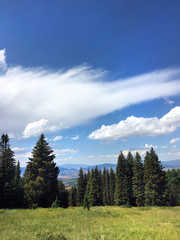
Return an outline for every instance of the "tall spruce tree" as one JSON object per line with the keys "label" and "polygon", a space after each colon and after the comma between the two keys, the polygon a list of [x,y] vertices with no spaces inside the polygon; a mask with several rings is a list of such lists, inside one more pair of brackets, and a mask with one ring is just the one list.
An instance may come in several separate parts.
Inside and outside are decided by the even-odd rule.
{"label": "tall spruce tree", "polygon": [[133,173],[133,160],[134,160],[132,155],[131,152],[128,152],[127,159],[127,175],[128,187],[129,199],[129,203],[130,205],[134,205],[134,204],[135,200],[134,202],[133,191],[132,183]]}
{"label": "tall spruce tree", "polygon": [[141,158],[141,157],[137,151],[134,159],[133,168],[133,176],[132,180],[133,188],[133,192],[135,200],[135,204],[138,206],[143,206],[144,204],[144,181],[143,179],[144,175],[143,168],[143,164]]}
{"label": "tall spruce tree", "polygon": [[156,205],[160,206],[163,205],[164,199],[162,199],[166,197],[164,195],[165,191],[165,173],[163,170],[163,168],[160,161],[159,162],[158,157],[152,147],[150,151],[151,152],[146,152],[146,155],[144,161],[144,174],[145,194],[145,204],[148,205]]}
{"label": "tall spruce tree", "polygon": [[119,155],[116,170],[116,175],[115,182],[116,180],[115,189],[115,205],[129,205],[129,195],[128,188],[127,171],[127,161],[124,156],[122,152],[122,150],[120,154]]}
{"label": "tall spruce tree", "polygon": [[14,195],[15,193],[14,206],[17,208],[22,208],[24,205],[24,192],[23,183],[21,175],[20,163],[19,160],[15,168],[14,183]]}
{"label": "tall spruce tree", "polygon": [[77,206],[77,190],[76,186],[72,186],[69,192],[69,206],[73,207]]}
{"label": "tall spruce tree", "polygon": [[94,172],[91,173],[89,189],[89,193],[88,197],[90,205],[93,206],[99,206],[103,204],[103,200],[102,185],[102,179],[101,174],[96,165],[96,169],[95,167]]}
{"label": "tall spruce tree", "polygon": [[79,206],[83,206],[84,197],[86,188],[85,180],[83,170],[84,169],[80,168],[78,177],[77,186],[77,205]]}
{"label": "tall spruce tree", "polygon": [[104,167],[102,175],[102,186],[103,200],[103,205],[107,205],[106,192],[106,170]]}
{"label": "tall spruce tree", "polygon": [[58,183],[58,196],[57,194],[59,201],[59,206],[65,208],[69,207],[68,206],[68,193],[63,182],[62,181],[61,179]]}
{"label": "tall spruce tree", "polygon": [[110,195],[111,206],[112,205],[114,205],[114,200],[115,186],[115,174],[112,168],[110,170],[109,181]]}
{"label": "tall spruce tree", "polygon": [[106,173],[106,180],[105,178],[106,182],[105,180],[106,195],[106,203],[107,205],[111,205],[110,192],[109,177],[109,172],[107,168]]}
{"label": "tall spruce tree", "polygon": [[25,171],[24,180],[24,187],[27,200],[30,207],[50,207],[52,203],[55,199],[58,192],[58,182],[57,178],[59,173],[59,170],[54,161],[55,157],[53,153],[53,151],[47,142],[46,142],[44,134],[42,134],[34,147],[34,148],[32,152],[32,157],[30,158]]}
{"label": "tall spruce tree", "polygon": [[3,134],[1,137],[0,144],[0,207],[3,208],[10,208],[15,207],[14,202],[15,197],[15,193],[14,189],[15,187],[14,183],[15,169],[16,166],[14,156],[14,152],[11,150],[9,142],[9,138],[7,134]]}

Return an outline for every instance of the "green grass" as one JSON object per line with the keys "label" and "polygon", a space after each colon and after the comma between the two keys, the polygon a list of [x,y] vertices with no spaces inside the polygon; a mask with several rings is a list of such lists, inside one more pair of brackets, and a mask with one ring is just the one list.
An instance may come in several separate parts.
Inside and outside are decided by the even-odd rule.
{"label": "green grass", "polygon": [[8,239],[16,240],[33,240],[37,239],[50,240],[109,240],[113,239],[126,240],[171,240],[180,239],[180,207],[169,208],[167,207],[150,207],[134,208],[112,207],[94,207],[89,211],[82,208],[54,209],[19,210],[0,210],[0,240],[10,240]]}

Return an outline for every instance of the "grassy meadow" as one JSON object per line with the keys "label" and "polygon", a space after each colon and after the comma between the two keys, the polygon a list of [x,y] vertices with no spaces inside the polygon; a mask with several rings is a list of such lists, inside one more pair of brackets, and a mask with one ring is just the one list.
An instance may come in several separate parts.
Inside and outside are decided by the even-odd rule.
{"label": "grassy meadow", "polygon": [[94,207],[90,209],[90,211],[84,209],[80,207],[75,208],[61,209],[62,208],[52,209],[20,210],[0,210],[0,240],[22,240],[20,239],[29,240],[42,239],[45,240],[87,240],[109,240],[113,239],[126,240],[136,239],[139,240],[170,240],[180,239],[180,207],[143,207],[139,208],[107,207]]}

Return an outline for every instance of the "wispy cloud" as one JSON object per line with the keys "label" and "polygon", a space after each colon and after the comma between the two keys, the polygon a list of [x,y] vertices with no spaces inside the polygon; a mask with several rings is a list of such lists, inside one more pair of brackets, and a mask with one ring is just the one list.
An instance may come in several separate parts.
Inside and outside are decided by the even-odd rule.
{"label": "wispy cloud", "polygon": [[55,152],[57,156],[60,155],[73,154],[75,154],[79,152],[79,149],[56,149]]}
{"label": "wispy cloud", "polygon": [[[180,68],[157,71],[125,79],[119,79],[112,81],[108,81],[108,73],[101,69],[94,69],[88,65],[81,65],[65,71],[61,69],[58,71],[39,68],[26,68],[22,66],[11,67],[7,68],[5,72],[0,75],[0,110],[1,114],[0,123],[0,130],[7,132],[23,133],[23,137],[26,138],[39,135],[43,131],[44,133],[51,132],[85,123],[95,118],[123,108],[127,106],[149,100],[160,98],[166,98],[180,93],[180,86],[179,82],[180,76]],[[1,50],[1,64],[5,64],[5,50]]]}
{"label": "wispy cloud", "polygon": [[12,151],[16,152],[20,152],[28,150],[26,149],[28,148],[15,147],[11,149],[13,150]]}
{"label": "wispy cloud", "polygon": [[55,137],[51,139],[50,140],[50,141],[54,141],[54,142],[62,140],[63,136],[60,135]]}
{"label": "wispy cloud", "polygon": [[70,138],[73,140],[78,140],[79,138],[78,134],[77,136]]}
{"label": "wispy cloud", "polygon": [[90,140],[91,139],[109,139],[116,140],[122,138],[133,136],[153,136],[170,133],[175,131],[180,125],[180,108],[179,106],[174,108],[168,113],[161,118],[159,119],[156,117],[150,118],[146,118],[140,117],[142,118],[135,117],[133,116],[129,117],[125,120],[120,121],[118,124],[108,125],[107,126],[103,125],[102,124],[101,128],[96,130],[89,135]]}
{"label": "wispy cloud", "polygon": [[174,138],[170,140],[170,143],[173,144],[179,141],[180,141],[180,138]]}
{"label": "wispy cloud", "polygon": [[0,71],[1,69],[4,70],[7,68],[6,61],[6,55],[5,54],[6,50],[5,49],[1,49],[3,50],[0,50]]}

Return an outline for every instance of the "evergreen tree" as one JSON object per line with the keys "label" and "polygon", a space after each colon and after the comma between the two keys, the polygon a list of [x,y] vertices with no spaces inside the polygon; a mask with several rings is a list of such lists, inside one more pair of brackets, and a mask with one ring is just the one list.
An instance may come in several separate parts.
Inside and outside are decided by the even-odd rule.
{"label": "evergreen tree", "polygon": [[15,166],[14,152],[11,150],[9,142],[9,138],[7,134],[5,135],[3,134],[0,141],[0,207],[3,208],[10,208],[15,207],[14,204],[15,194],[14,189],[15,187],[14,184],[15,168],[16,164]]}
{"label": "evergreen tree", "polygon": [[95,172],[91,174],[91,179],[90,183],[89,194],[88,198],[91,206],[99,206],[103,204],[103,200],[102,185],[102,181],[101,174],[97,167],[97,165],[94,171]]}
{"label": "evergreen tree", "polygon": [[42,134],[34,147],[33,151],[32,152],[32,157],[30,158],[25,171],[24,180],[25,185],[24,186],[27,199],[28,203],[30,207],[50,207],[52,203],[55,199],[58,192],[58,182],[57,178],[59,173],[59,170],[54,161],[55,157],[53,153],[53,151],[47,142],[46,142],[44,134]]}
{"label": "evergreen tree", "polygon": [[63,183],[61,179],[58,183],[58,192],[59,206],[65,208],[69,207],[68,206],[68,192],[65,187],[64,183]]}
{"label": "evergreen tree", "polygon": [[78,177],[77,188],[77,204],[78,206],[82,206],[83,204],[84,197],[85,193],[85,186],[86,188],[85,184],[86,186],[85,182],[84,175],[82,168],[80,168]]}
{"label": "evergreen tree", "polygon": [[15,192],[14,206],[17,208],[22,208],[24,204],[24,193],[23,182],[21,176],[20,163],[18,160],[18,162],[15,169],[14,182],[14,194]]}
{"label": "evergreen tree", "polygon": [[118,205],[129,205],[129,195],[128,188],[127,171],[127,162],[122,152],[122,150],[120,154],[119,153],[118,161],[116,169],[116,177],[115,182],[116,180],[115,189],[115,204]]}
{"label": "evergreen tree", "polygon": [[89,210],[90,210],[90,206],[89,201],[86,193],[84,196],[83,206],[85,210],[87,208]]}
{"label": "evergreen tree", "polygon": [[145,204],[148,205],[156,205],[160,206],[163,205],[164,200],[165,196],[164,197],[165,189],[165,173],[163,170],[163,168],[160,161],[159,162],[158,157],[152,147],[150,151],[151,152],[146,152],[146,154],[144,162],[144,174],[145,194]]}
{"label": "evergreen tree", "polygon": [[102,175],[102,186],[103,200],[103,205],[107,205],[106,192],[106,170],[104,167]]}
{"label": "evergreen tree", "polygon": [[172,206],[179,206],[180,204],[180,169],[171,169],[166,172],[167,186],[168,195],[169,199],[169,204]]}
{"label": "evergreen tree", "polygon": [[109,172],[107,168],[106,173],[105,185],[106,191],[105,190],[106,194],[106,203],[107,205],[111,205],[110,192],[109,177]]}
{"label": "evergreen tree", "polygon": [[128,187],[129,199],[129,203],[130,205],[134,205],[135,201],[134,202],[133,191],[132,183],[133,173],[133,157],[131,153],[132,152],[128,152],[127,159],[127,175]]}
{"label": "evergreen tree", "polygon": [[76,186],[72,186],[69,193],[69,206],[75,207],[76,205],[77,207],[77,190]]}
{"label": "evergreen tree", "polygon": [[133,168],[133,192],[135,200],[136,205],[139,206],[143,206],[144,204],[144,184],[143,177],[144,175],[143,170],[143,166],[142,162],[141,157],[137,151],[134,159]]}
{"label": "evergreen tree", "polygon": [[109,182],[110,194],[110,199],[111,205],[114,205],[114,200],[115,186],[115,174],[112,168],[110,170]]}

